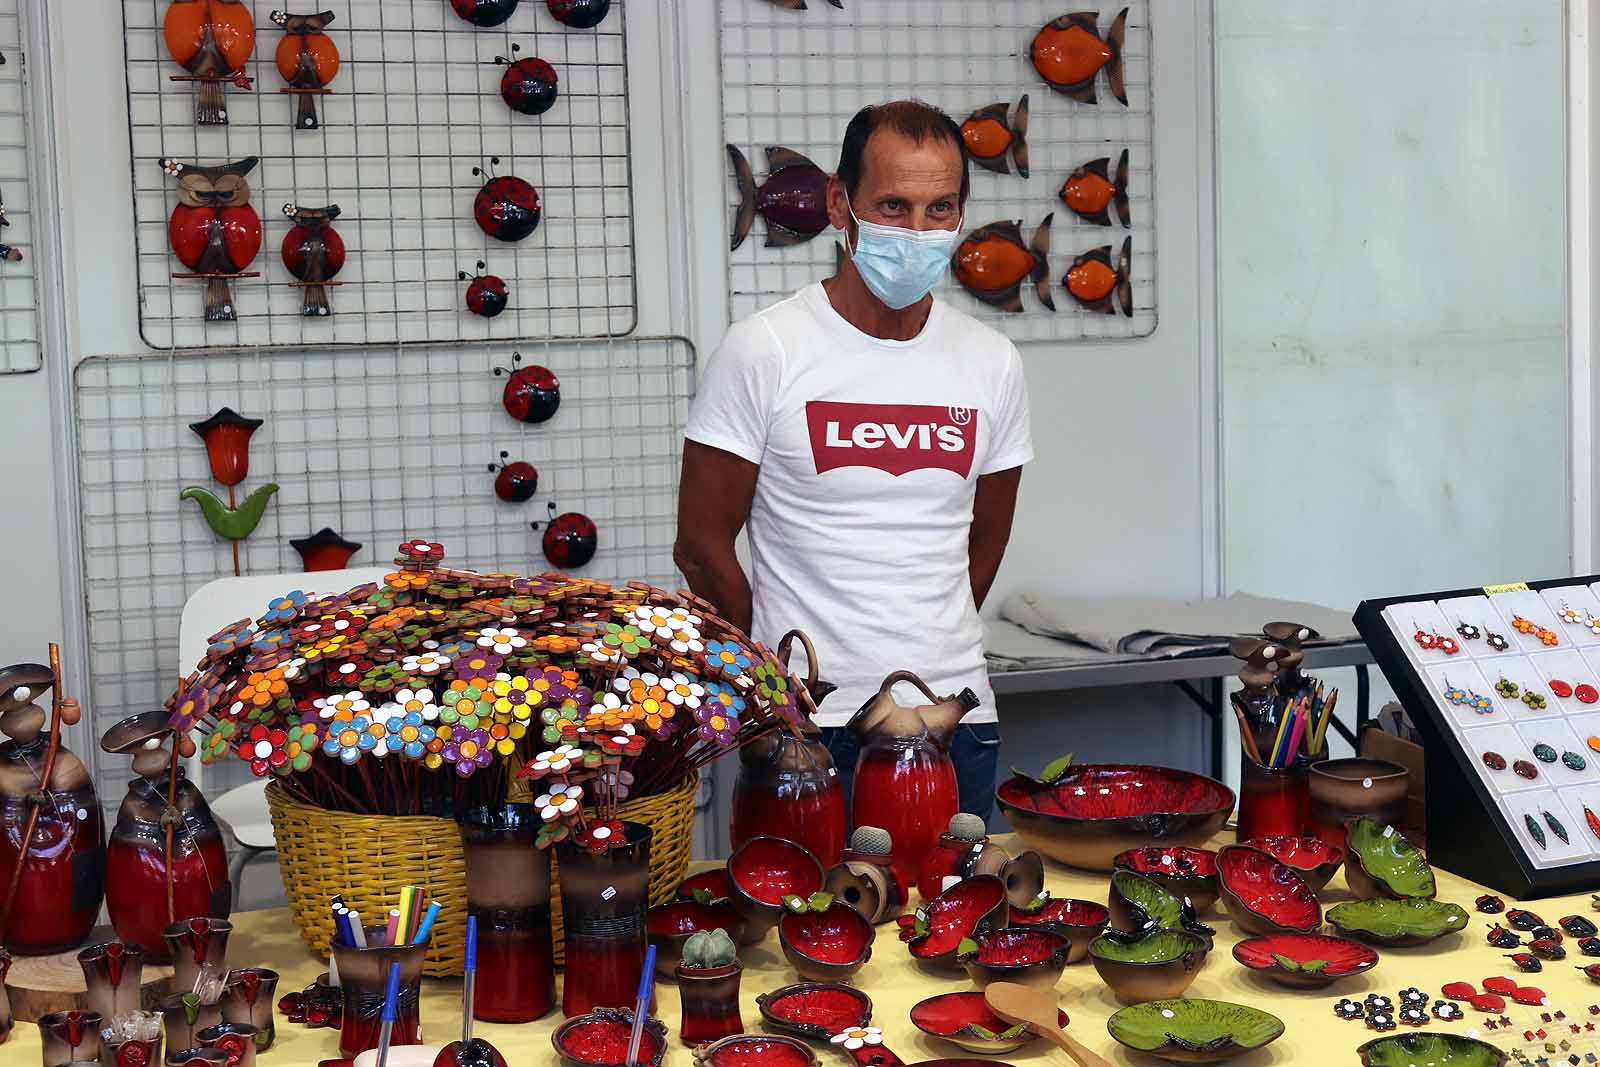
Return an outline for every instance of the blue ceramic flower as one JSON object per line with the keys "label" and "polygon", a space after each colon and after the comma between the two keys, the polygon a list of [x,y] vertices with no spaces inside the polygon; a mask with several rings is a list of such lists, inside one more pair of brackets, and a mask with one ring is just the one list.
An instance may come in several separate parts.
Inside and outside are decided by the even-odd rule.
{"label": "blue ceramic flower", "polygon": [[289,631],[281,629],[264,629],[257,632],[251,642],[251,650],[253,655],[263,655],[273,653],[292,647],[293,639]]}
{"label": "blue ceramic flower", "polygon": [[715,675],[730,680],[746,678],[754,665],[754,659],[750,651],[736,642],[711,641],[706,643],[706,653],[705,660],[708,671]]}
{"label": "blue ceramic flower", "polygon": [[301,590],[296,589],[275,598],[269,602],[265,613],[258,621],[259,625],[265,627],[289,622],[296,618],[308,599],[307,594]]}
{"label": "blue ceramic flower", "polygon": [[732,686],[720,681],[707,680],[702,683],[706,691],[706,696],[702,704],[702,708],[718,708],[731,717],[738,718],[744,714],[746,707],[746,701]]}

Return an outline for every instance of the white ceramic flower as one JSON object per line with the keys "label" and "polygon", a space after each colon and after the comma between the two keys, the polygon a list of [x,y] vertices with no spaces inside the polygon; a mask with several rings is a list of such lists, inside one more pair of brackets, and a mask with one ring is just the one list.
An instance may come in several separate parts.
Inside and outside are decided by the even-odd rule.
{"label": "white ceramic flower", "polygon": [[184,165],[180,162],[176,160],[168,158],[163,158],[160,162],[161,169],[170,177],[175,177],[181,174],[184,169]]}
{"label": "white ceramic flower", "polygon": [[670,704],[690,710],[698,709],[705,696],[705,688],[684,674],[675,672],[667,681],[667,699]]}
{"label": "white ceramic flower", "polygon": [[619,663],[623,660],[620,650],[613,650],[598,642],[589,642],[582,645],[582,650],[593,662],[602,664]]}
{"label": "white ceramic flower", "polygon": [[843,1046],[847,1050],[851,1051],[858,1050],[869,1045],[882,1045],[882,1032],[879,1028],[865,1027],[856,1027],[845,1030],[831,1038],[831,1043]]}
{"label": "white ceramic flower", "polygon": [[677,632],[669,645],[672,650],[682,655],[701,654],[705,652],[705,646],[697,629],[687,628]]}
{"label": "white ceramic flower", "polygon": [[406,656],[402,661],[402,669],[412,674],[434,675],[448,667],[450,662],[447,658],[434,651],[426,651],[418,654]]}
{"label": "white ceramic flower", "polygon": [[282,665],[283,676],[286,681],[294,681],[300,678],[305,668],[307,661],[300,656],[289,660]]}
{"label": "white ceramic flower", "polygon": [[346,692],[333,694],[316,703],[320,716],[324,721],[347,720],[371,711],[371,705],[362,692],[357,689]]}
{"label": "white ceramic flower", "polygon": [[575,785],[568,785],[561,789],[542,795],[535,799],[534,803],[541,811],[541,816],[544,821],[549,822],[565,815],[571,815],[577,812],[582,798],[582,788]]}
{"label": "white ceramic flower", "polygon": [[394,695],[394,701],[402,714],[417,712],[425,722],[430,723],[437,719],[439,712],[433,691],[427,688],[420,689],[400,689]]}
{"label": "white ceramic flower", "polygon": [[516,650],[526,647],[528,641],[514,628],[487,627],[480,632],[476,642],[479,647],[489,649],[500,655],[510,654]]}
{"label": "white ceramic flower", "polygon": [[628,613],[627,620],[637,627],[642,633],[654,636],[658,635],[663,639],[669,639],[672,631],[670,611],[662,607],[642,606]]}
{"label": "white ceramic flower", "polygon": [[547,772],[557,774],[562,774],[571,768],[573,758],[581,755],[580,750],[572,745],[564,744],[555,749],[539,752],[535,757],[529,769],[536,772]]}

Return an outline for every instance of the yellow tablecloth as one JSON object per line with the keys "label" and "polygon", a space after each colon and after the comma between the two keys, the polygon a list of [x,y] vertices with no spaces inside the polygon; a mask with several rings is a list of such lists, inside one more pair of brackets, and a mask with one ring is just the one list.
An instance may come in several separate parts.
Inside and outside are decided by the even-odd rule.
{"label": "yellow tablecloth", "polygon": [[[1415,985],[1435,999],[1444,983],[1460,979],[1478,985],[1488,975],[1507,975],[1546,991],[1551,1003],[1543,1009],[1507,1003],[1510,1030],[1483,1031],[1484,1016],[1463,1005],[1468,1017],[1453,1023],[1432,1022],[1424,1029],[1476,1035],[1509,1051],[1526,1046],[1522,1031],[1543,1026],[1554,1040],[1567,1037],[1580,1057],[1592,1049],[1600,1055],[1600,1015],[1591,1016],[1588,1006],[1600,1003],[1600,989],[1574,968],[1588,962],[1567,938],[1568,960],[1546,964],[1542,974],[1523,975],[1483,938],[1489,917],[1472,910],[1481,887],[1440,870],[1438,898],[1458,903],[1473,915],[1469,929],[1417,948],[1380,950],[1380,964],[1366,974],[1313,991],[1292,991],[1246,971],[1230,955],[1241,935],[1219,910],[1203,918],[1217,929],[1215,947],[1187,995],[1251,1004],[1278,1015],[1286,1025],[1286,1034],[1264,1050],[1230,1061],[1245,1067],[1282,1063],[1309,1065],[1356,1063],[1355,1048],[1375,1036],[1363,1023],[1335,1019],[1331,1006],[1341,995],[1357,999],[1374,992],[1394,998],[1399,989]],[[878,928],[873,957],[855,981],[874,1001],[873,1024],[884,1031],[886,1044],[907,1062],[965,1054],[954,1046],[922,1034],[909,1021],[909,1009],[920,1000],[939,993],[972,988],[964,976],[929,973],[912,963],[892,923]],[[230,964],[267,966],[281,973],[280,994],[309,984],[326,966],[307,952],[284,909],[236,914],[228,954]],[[1157,1064],[1151,1057],[1122,1048],[1106,1032],[1106,1019],[1120,1007],[1088,961],[1068,967],[1058,987],[1074,1036],[1116,1064]],[[761,945],[744,950],[741,1001],[746,1029],[761,1029],[755,996],[799,980],[783,956],[774,931]],[[549,1036],[561,1019],[558,1011],[540,1021],[520,1026],[477,1025],[477,1033],[493,1042],[514,1066],[556,1063]],[[337,1030],[308,1030],[278,1018],[277,1043],[260,1061],[265,1065],[306,1065],[337,1056]],[[425,980],[421,1007],[425,1041],[447,1043],[460,1033],[460,981]],[[1074,871],[1047,862],[1047,883],[1052,895],[1106,901],[1108,876]],[[667,1025],[673,1044],[665,1062],[673,1067],[689,1067],[691,1054],[675,1039],[681,1011],[671,979],[658,983],[657,1014]],[[0,1053],[0,1064],[24,1066],[41,1062],[37,1027],[20,1023]],[[1574,912],[1600,921],[1584,895],[1538,901],[1529,907],[1551,923]],[[1017,1064],[1069,1061],[1042,1040],[1004,1058]],[[1351,898],[1340,873],[1320,895],[1325,908]],[[822,1063],[846,1067],[844,1054],[817,1048]],[[1540,1013],[1564,1010],[1566,1021],[1541,1023]],[[1597,1031],[1573,1035],[1569,1027],[1594,1021]],[[1007,835],[996,840],[1012,851],[1022,846]],[[1550,1058],[1551,1065],[1566,1063],[1564,1052]],[[1215,848],[1232,840],[1231,832],[1212,844]]]}

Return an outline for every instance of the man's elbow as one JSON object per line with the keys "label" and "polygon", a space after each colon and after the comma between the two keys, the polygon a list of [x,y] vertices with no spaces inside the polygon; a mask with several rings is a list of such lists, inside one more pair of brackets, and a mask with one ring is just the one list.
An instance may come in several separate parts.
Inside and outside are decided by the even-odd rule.
{"label": "man's elbow", "polygon": [[708,570],[709,554],[703,541],[692,536],[680,533],[674,544],[673,553],[674,564],[683,575],[692,590],[701,587]]}

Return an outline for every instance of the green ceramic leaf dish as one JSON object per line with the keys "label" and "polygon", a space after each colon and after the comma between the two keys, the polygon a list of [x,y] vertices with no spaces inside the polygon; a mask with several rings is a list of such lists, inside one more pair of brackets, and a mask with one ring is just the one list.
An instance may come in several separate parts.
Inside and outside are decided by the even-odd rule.
{"label": "green ceramic leaf dish", "polygon": [[1153,920],[1163,929],[1177,929],[1182,927],[1181,899],[1150,880],[1130,871],[1115,871],[1111,880],[1113,891],[1118,894],[1133,908],[1142,910],[1149,919]]}
{"label": "green ceramic leaf dish", "polygon": [[1463,1036],[1443,1033],[1423,1032],[1404,1034],[1394,1034],[1369,1041],[1358,1048],[1357,1053],[1364,1067],[1503,1067],[1508,1061],[1507,1055],[1495,1046]]}
{"label": "green ceramic leaf dish", "polygon": [[1214,1064],[1235,1055],[1258,1049],[1279,1037],[1285,1030],[1283,1022],[1270,1014],[1245,1005],[1201,999],[1163,999],[1123,1008],[1111,1016],[1106,1026],[1111,1035],[1124,1046],[1180,1064]]}
{"label": "green ceramic leaf dish", "polygon": [[1129,963],[1160,963],[1175,960],[1194,950],[1203,939],[1181,930],[1159,930],[1130,943],[1125,943],[1103,935],[1091,943],[1089,951],[1093,955],[1106,960]]}
{"label": "green ceramic leaf dish", "polygon": [[1456,904],[1421,898],[1375,898],[1339,904],[1328,911],[1326,918],[1340,933],[1374,943],[1398,946],[1420,945],[1441,936],[1464,929],[1469,921],[1467,913]]}
{"label": "green ceramic leaf dish", "polygon": [[1437,891],[1434,873],[1421,851],[1393,828],[1367,817],[1361,817],[1349,824],[1346,869],[1347,882],[1355,895],[1364,899],[1376,896],[1432,898]]}

